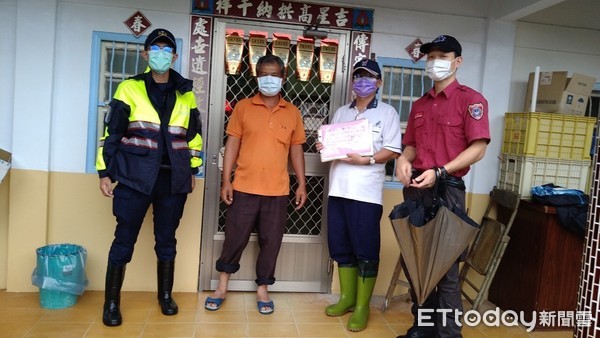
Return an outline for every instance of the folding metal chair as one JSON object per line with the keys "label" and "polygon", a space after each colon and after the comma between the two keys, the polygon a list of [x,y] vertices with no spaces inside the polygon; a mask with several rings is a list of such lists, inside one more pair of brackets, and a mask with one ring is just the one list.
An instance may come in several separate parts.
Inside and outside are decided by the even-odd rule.
{"label": "folding metal chair", "polygon": [[[402,256],[401,252],[398,257],[396,265],[383,303],[381,311],[385,312],[388,307],[392,302],[401,300],[406,301],[410,300],[410,285],[407,280],[400,279],[400,273],[404,272],[401,264]],[[394,296],[395,290],[398,285],[408,288],[407,292],[398,296]],[[399,235],[396,231],[392,225],[396,239],[399,245]],[[405,277],[406,277],[406,273],[403,273]]]}
{"label": "folding metal chair", "polygon": [[[405,280],[400,279],[400,272],[402,272],[401,257],[402,259],[401,253],[398,258],[397,263],[390,282],[382,307],[381,311],[385,312],[388,307],[392,302],[402,300],[406,301],[410,300],[410,287],[409,283]],[[394,297],[395,290],[398,285],[401,285],[408,288],[408,291],[405,293]]]}
{"label": "folding metal chair", "polygon": [[[477,311],[487,293],[506,248],[510,239],[508,234],[516,215],[520,201],[520,197],[518,193],[494,187],[490,194],[490,200],[482,220],[481,228],[470,249],[467,258],[463,263],[460,274],[460,285],[461,293],[472,306],[473,310]],[[496,217],[491,216],[491,210],[496,210]],[[471,297],[474,291],[477,296]]]}

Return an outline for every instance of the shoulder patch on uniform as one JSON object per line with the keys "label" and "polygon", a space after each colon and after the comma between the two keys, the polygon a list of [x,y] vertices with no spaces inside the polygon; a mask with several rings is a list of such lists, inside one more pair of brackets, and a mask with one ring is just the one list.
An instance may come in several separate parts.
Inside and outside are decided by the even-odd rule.
{"label": "shoulder patch on uniform", "polygon": [[472,118],[476,120],[480,120],[483,117],[484,113],[484,104],[480,103],[469,104],[468,109],[469,113]]}

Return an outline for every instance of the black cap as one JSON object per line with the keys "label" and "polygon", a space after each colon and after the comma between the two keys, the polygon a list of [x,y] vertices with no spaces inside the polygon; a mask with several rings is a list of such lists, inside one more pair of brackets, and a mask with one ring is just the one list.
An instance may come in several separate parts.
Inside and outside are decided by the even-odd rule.
{"label": "black cap", "polygon": [[353,74],[357,71],[361,69],[363,69],[369,72],[370,74],[375,75],[381,78],[381,70],[377,62],[369,59],[363,59],[355,64],[353,68]]}
{"label": "black cap", "polygon": [[149,46],[158,42],[163,42],[170,46],[176,51],[176,45],[175,38],[173,34],[167,30],[162,28],[159,28],[152,31],[148,36],[143,47],[147,50]]}
{"label": "black cap", "polygon": [[420,53],[428,54],[431,50],[435,50],[435,49],[439,50],[443,52],[455,52],[456,56],[461,56],[462,48],[460,44],[454,37],[447,35],[440,35],[431,42],[423,44],[420,48]]}

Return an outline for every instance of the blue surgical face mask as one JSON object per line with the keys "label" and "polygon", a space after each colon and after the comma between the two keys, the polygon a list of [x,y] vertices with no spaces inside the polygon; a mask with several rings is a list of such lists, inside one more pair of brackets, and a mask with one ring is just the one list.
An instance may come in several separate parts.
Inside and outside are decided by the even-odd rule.
{"label": "blue surgical face mask", "polygon": [[173,57],[173,54],[162,50],[154,51],[156,50],[151,50],[148,52],[149,58],[149,65],[152,70],[159,74],[163,74],[167,72],[171,66],[172,61]]}
{"label": "blue surgical face mask", "polygon": [[353,89],[358,97],[367,97],[376,92],[377,88],[377,79],[370,77],[362,77],[356,78],[353,82]]}
{"label": "blue surgical face mask", "polygon": [[268,96],[274,96],[278,94],[281,90],[282,86],[282,78],[274,76],[269,75],[263,76],[257,78],[259,90],[263,95]]}

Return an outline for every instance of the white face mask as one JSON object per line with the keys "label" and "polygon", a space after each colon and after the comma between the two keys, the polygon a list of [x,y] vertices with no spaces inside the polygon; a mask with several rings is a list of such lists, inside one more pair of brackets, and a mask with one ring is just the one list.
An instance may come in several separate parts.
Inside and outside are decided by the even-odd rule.
{"label": "white face mask", "polygon": [[282,78],[274,76],[269,75],[265,76],[257,77],[258,83],[259,91],[264,95],[269,97],[277,95],[280,91],[282,87]]}
{"label": "white face mask", "polygon": [[432,80],[437,81],[441,81],[448,78],[453,74],[455,70],[451,70],[451,65],[454,60],[450,61],[438,59],[433,59],[435,60],[430,60],[426,62],[426,73]]}

